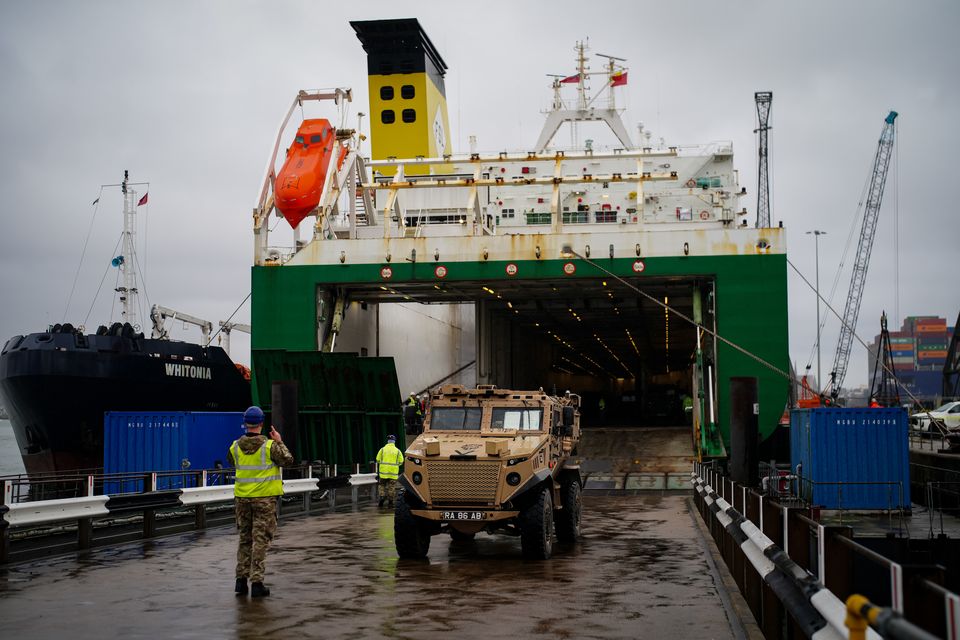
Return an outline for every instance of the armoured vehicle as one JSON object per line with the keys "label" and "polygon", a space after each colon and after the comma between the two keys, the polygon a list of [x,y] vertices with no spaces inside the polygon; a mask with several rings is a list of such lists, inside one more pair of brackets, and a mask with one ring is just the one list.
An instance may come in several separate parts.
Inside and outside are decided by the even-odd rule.
{"label": "armoured vehicle", "polygon": [[484,384],[472,390],[460,385],[445,385],[431,396],[422,431],[406,450],[394,520],[396,550],[401,558],[421,558],[427,555],[432,535],[447,533],[456,541],[470,540],[481,531],[519,536],[524,557],[546,559],[552,555],[554,529],[559,542],[575,542],[580,536],[582,503],[579,467],[572,462],[580,437],[579,395],[567,393],[564,397],[551,396],[542,391],[512,391]]}

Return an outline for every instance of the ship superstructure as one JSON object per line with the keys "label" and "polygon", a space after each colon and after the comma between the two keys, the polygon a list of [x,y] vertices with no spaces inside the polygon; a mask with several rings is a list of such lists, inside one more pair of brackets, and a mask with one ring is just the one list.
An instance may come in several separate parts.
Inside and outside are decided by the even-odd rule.
{"label": "ship superstructure", "polygon": [[[571,109],[558,97],[563,78],[553,81],[555,99],[537,150],[492,153],[471,152],[407,158],[391,153],[391,139],[403,150],[409,134],[401,118],[372,132],[385,138],[369,160],[360,156],[356,131],[340,130],[343,159],[308,221],[310,238],[289,247],[273,246],[268,230],[273,213],[270,171],[254,214],[255,264],[253,271],[253,360],[260,349],[364,350],[375,344],[396,357],[401,386],[422,389],[475,360],[464,382],[519,388],[552,385],[583,390],[585,423],[649,424],[684,420],[680,400],[685,393],[696,399],[693,415],[703,453],[718,454],[728,439],[726,397],[731,376],[759,379],[761,433],[770,436],[787,399],[786,270],[784,229],[747,227],[730,142],[684,148],[630,141],[614,104],[598,111],[582,101],[584,47],[579,44],[578,99]],[[553,146],[558,123],[605,120],[622,146],[602,150],[587,141],[577,150]],[[416,20],[352,23],[366,47],[365,32],[385,33],[421,55],[432,55]],[[627,79],[623,61],[609,57],[604,88],[611,91]],[[378,88],[392,86],[395,97],[408,82],[407,73],[395,72],[377,79]],[[713,338],[706,327],[774,365],[773,370]],[[344,105],[351,91],[300,94],[295,102],[328,98]],[[397,106],[371,95],[371,121],[392,119],[382,113]],[[462,320],[436,332],[431,322],[446,312]],[[419,36],[425,40],[420,50],[409,45]]]}

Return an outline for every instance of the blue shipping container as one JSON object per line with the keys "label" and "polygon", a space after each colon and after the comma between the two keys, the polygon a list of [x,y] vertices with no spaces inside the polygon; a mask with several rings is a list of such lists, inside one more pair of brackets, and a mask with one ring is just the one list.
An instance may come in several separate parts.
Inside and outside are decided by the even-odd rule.
{"label": "blue shipping container", "polygon": [[791,411],[791,460],[794,471],[801,464],[801,495],[813,504],[829,509],[879,509],[910,508],[907,414],[903,408],[817,408]]}
{"label": "blue shipping container", "polygon": [[[104,420],[104,473],[109,474],[129,474],[143,472],[213,469],[218,466],[227,467],[227,450],[231,443],[243,434],[241,412],[106,412]],[[141,490],[142,486],[139,481],[106,481],[103,492],[107,495]],[[158,476],[156,489],[161,490],[181,488],[184,484],[184,476]],[[209,478],[207,484],[215,484],[222,479]]]}

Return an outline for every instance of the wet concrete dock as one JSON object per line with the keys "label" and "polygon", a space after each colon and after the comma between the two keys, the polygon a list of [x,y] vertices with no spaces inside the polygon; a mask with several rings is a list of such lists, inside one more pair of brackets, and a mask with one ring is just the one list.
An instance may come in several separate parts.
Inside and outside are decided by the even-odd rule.
{"label": "wet concrete dock", "polygon": [[518,539],[481,534],[472,543],[452,543],[446,535],[433,537],[427,562],[398,561],[393,544],[392,513],[369,507],[283,521],[268,559],[267,583],[274,593],[263,601],[236,597],[232,589],[236,537],[232,528],[220,528],[0,569],[0,612],[5,638],[209,638],[213,637],[434,638],[546,637],[555,638],[736,638],[743,633],[727,602],[727,595],[688,507],[686,495],[586,495],[583,543],[555,547],[554,559],[545,562],[523,561]]}

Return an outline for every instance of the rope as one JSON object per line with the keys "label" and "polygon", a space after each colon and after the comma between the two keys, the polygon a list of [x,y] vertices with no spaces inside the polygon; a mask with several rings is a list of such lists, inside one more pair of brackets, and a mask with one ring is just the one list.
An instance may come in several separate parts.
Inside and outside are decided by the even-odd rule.
{"label": "rope", "polygon": [[[237,307],[224,323],[224,324],[228,324],[240,309],[252,295],[252,291],[246,295],[246,296]],[[212,343],[213,339],[219,335],[223,328],[223,325],[219,325],[221,326],[211,335],[209,339],[208,344]]]}
{"label": "rope", "polygon": [[[109,262],[102,277],[96,293],[92,301],[89,309],[84,319],[84,325],[86,325],[88,321],[107,275],[111,266]],[[111,255],[115,255],[123,236],[122,232]],[[111,321],[113,311],[111,309]]]}
{"label": "rope", "polygon": [[[793,384],[800,384],[800,380],[795,376],[745,349],[739,345],[729,340],[658,299],[635,286],[631,283],[597,263],[571,250],[573,255],[601,271],[622,284],[671,313],[730,347],[783,377]],[[894,373],[883,364],[880,364],[897,379],[897,384],[915,403],[920,401],[905,387],[899,382]],[[787,262],[808,287],[815,291],[816,289],[788,259]],[[869,346],[851,329],[852,334],[869,352]],[[844,323],[843,318],[824,300],[826,307]]]}
{"label": "rope", "polygon": [[97,197],[93,203],[94,210],[83,247],[79,263],[65,309],[62,323],[65,323],[76,287],[77,283],[83,264],[88,244],[92,231],[99,208],[99,204],[103,189],[102,185]]}
{"label": "rope", "polygon": [[794,383],[798,383],[798,379],[786,371],[750,352],[746,349],[720,335],[716,332],[695,321],[688,316],[653,296],[641,290],[626,280],[595,262],[571,250],[572,254],[603,272],[627,287],[671,313],[737,351]]}
{"label": "rope", "polygon": [[[901,389],[918,405],[922,405],[919,399],[910,392],[908,388],[901,384],[894,371],[889,368],[883,363],[881,358],[879,365],[885,370],[892,375],[898,386]],[[815,291],[815,287],[806,279],[795,265],[788,259],[787,262],[789,265],[803,281],[809,287]],[[845,325],[849,328],[853,337],[869,352],[869,347],[865,341],[855,332],[854,328]],[[834,314],[840,320],[842,324],[846,324],[844,320],[836,310],[826,301],[821,296],[821,301],[824,303],[828,310]]]}

